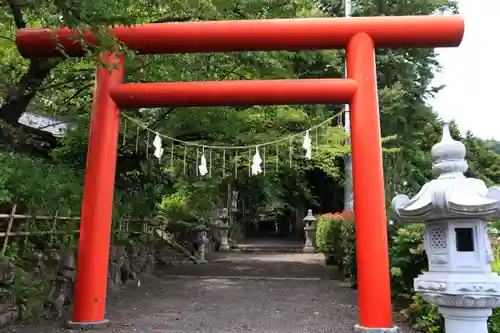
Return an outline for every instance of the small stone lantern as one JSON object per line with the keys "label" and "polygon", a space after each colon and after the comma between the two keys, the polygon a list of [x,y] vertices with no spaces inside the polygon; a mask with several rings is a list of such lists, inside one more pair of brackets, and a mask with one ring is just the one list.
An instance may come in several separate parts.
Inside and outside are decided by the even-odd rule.
{"label": "small stone lantern", "polygon": [[304,229],[305,233],[305,238],[306,236],[305,244],[303,248],[303,252],[306,253],[314,253],[316,250],[315,240],[316,226],[316,218],[313,216],[311,208],[310,210],[309,208],[307,216],[303,219],[305,225]]}
{"label": "small stone lantern", "polygon": [[230,247],[228,241],[228,236],[230,227],[229,222],[229,217],[227,208],[224,208],[219,218],[219,224],[218,226],[220,233],[221,242],[219,250],[221,252],[228,252],[230,251]]}
{"label": "small stone lantern", "polygon": [[462,143],[452,139],[449,128],[449,123],[444,123],[442,140],[432,148],[433,164],[432,168],[438,177],[424,185],[418,194],[411,199],[404,195],[397,195],[392,202],[392,207],[398,218],[404,222],[422,222],[426,224],[426,230],[424,236],[424,246],[429,262],[429,271],[417,277],[414,281],[414,288],[427,302],[436,305],[445,319],[445,329],[447,333],[487,333],[487,319],[492,313],[492,308],[500,307],[500,278],[497,273],[492,273],[490,264],[494,260],[487,230],[487,220],[500,217],[500,187],[487,188],[482,180],[464,177],[468,165],[465,159],[466,149]]}
{"label": "small stone lantern", "polygon": [[197,263],[200,264],[204,264],[208,262],[205,257],[206,253],[206,246],[209,241],[209,239],[207,235],[207,230],[206,226],[202,225],[201,225],[196,229],[198,229],[195,242],[196,242],[198,248],[196,254]]}

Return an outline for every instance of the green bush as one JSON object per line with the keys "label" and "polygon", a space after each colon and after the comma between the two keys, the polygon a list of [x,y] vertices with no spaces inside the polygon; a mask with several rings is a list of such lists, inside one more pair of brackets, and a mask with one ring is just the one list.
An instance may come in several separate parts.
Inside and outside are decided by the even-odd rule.
{"label": "green bush", "polygon": [[346,281],[351,283],[352,287],[357,288],[357,272],[356,249],[356,243],[355,224],[352,215],[344,217],[343,222],[341,225],[341,246],[343,253],[342,259],[341,270],[343,276]]}
{"label": "green bush", "polygon": [[[399,308],[404,308],[415,328],[427,333],[442,333],[443,321],[441,315],[437,312],[437,308],[424,302],[420,297],[413,293],[413,279],[423,271],[427,269],[427,260],[423,246],[423,233],[426,227],[422,224],[411,224],[403,227],[394,226],[389,232],[389,250],[391,269],[391,280],[393,296]],[[356,240],[354,219],[352,214],[341,214],[326,214],[318,217],[316,240],[318,250],[323,253],[328,264],[337,265],[343,279],[351,283],[353,287],[357,286],[356,250],[355,246]]]}
{"label": "green bush", "polygon": [[328,265],[338,265],[341,263],[343,254],[342,251],[342,244],[340,239],[342,218],[334,214],[325,214],[317,217],[316,242],[317,249],[325,255],[325,260]]}
{"label": "green bush", "polygon": [[414,328],[425,333],[440,333],[444,332],[444,322],[442,317],[438,312],[436,307],[427,303],[419,296],[415,294],[413,288],[414,278],[420,274],[428,268],[428,263],[426,255],[424,251],[423,241],[425,228],[425,224],[408,224],[403,227],[397,228],[391,238],[389,250],[391,273],[391,290],[394,301],[397,308],[406,308],[409,315],[409,319]]}
{"label": "green bush", "polygon": [[17,213],[24,213],[28,211],[33,214],[51,214],[57,209],[64,213],[69,209],[76,212],[80,209],[83,184],[83,174],[79,171],[67,167],[66,165],[54,163],[49,163],[43,160],[19,154],[14,155],[0,151],[0,159],[2,162],[0,166],[0,205],[7,205],[10,209],[10,204],[14,202],[18,204]]}
{"label": "green bush", "polygon": [[493,333],[499,333],[500,331],[500,309],[494,309],[493,311],[493,315],[489,318],[488,323],[488,332]]}
{"label": "green bush", "polygon": [[351,282],[355,287],[357,278],[356,271],[355,233],[353,216],[351,212],[345,212],[341,213],[333,214],[330,213],[319,216],[317,220],[316,241],[316,245],[319,251],[325,254],[326,263],[330,265],[336,265],[340,273],[345,280]]}
{"label": "green bush", "polygon": [[[488,325],[488,332],[493,333],[500,333],[500,309],[494,309],[493,311],[493,315],[489,318]],[[499,245],[497,244],[494,245],[495,260],[492,264],[492,270],[498,273],[500,273],[500,266]]]}
{"label": "green bush", "polygon": [[444,333],[444,319],[438,311],[437,307],[426,302],[418,295],[414,295],[412,298],[413,302],[411,308],[413,311],[410,316],[410,320],[412,324],[413,328],[417,329],[422,332],[427,333]]}
{"label": "green bush", "polygon": [[424,251],[423,240],[423,236],[425,228],[424,224],[410,224],[402,228],[397,228],[391,240],[389,250],[391,273],[391,290],[396,301],[401,301],[403,305],[407,306],[411,302],[413,293],[413,279],[427,269],[428,265],[427,258]]}
{"label": "green bush", "polygon": [[425,333],[444,333],[444,321],[436,307],[424,301],[420,296],[415,294],[413,286],[415,278],[428,268],[428,263],[423,244],[424,238],[425,224],[409,224],[399,227],[395,227],[389,242],[389,250],[391,273],[391,289],[392,295],[396,308],[404,308],[410,322],[414,328]]}

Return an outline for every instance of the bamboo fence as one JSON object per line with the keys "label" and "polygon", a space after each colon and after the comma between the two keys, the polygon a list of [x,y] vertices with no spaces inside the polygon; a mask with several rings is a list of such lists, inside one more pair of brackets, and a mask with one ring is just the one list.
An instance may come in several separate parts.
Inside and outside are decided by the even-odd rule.
{"label": "bamboo fence", "polygon": [[[9,244],[9,239],[13,237],[24,237],[24,243],[26,244],[30,236],[50,235],[51,237],[57,235],[69,236],[79,234],[80,230],[57,230],[58,222],[65,221],[80,221],[80,216],[71,216],[70,210],[66,216],[61,216],[57,210],[53,216],[43,215],[16,214],[18,208],[17,204],[13,204],[9,214],[0,214],[0,221],[7,220],[7,226],[6,230],[0,233],[0,241],[2,245],[0,251],[0,257],[4,256]],[[146,220],[142,219],[128,217],[117,220],[118,224],[114,230],[114,233],[125,233],[129,235],[144,235],[150,238],[158,238],[163,240],[178,251],[186,255],[191,261],[196,262],[196,258],[185,248],[175,240],[175,238],[170,232],[149,224]],[[51,223],[50,229],[42,231],[13,231],[13,226],[16,221],[39,221],[42,223]],[[132,223],[136,226],[142,223],[142,228],[138,230],[129,230]]]}
{"label": "bamboo fence", "polygon": [[[0,256],[4,256],[8,246],[10,237],[24,237],[26,243],[29,236],[49,235],[53,236],[58,235],[74,235],[79,234],[80,230],[57,230],[58,222],[67,221],[79,221],[81,216],[71,216],[71,212],[69,211],[66,216],[61,216],[57,210],[53,216],[42,215],[16,214],[18,208],[17,204],[13,204],[9,214],[0,214],[0,221],[7,220],[7,226],[6,230],[0,233],[0,241],[2,244],[0,251]],[[29,220],[51,223],[51,227],[49,230],[39,231],[12,231],[16,221],[27,221]],[[129,231],[129,226],[131,222],[140,222],[145,223],[144,220],[129,218],[124,218],[119,220],[118,228],[114,230],[116,233],[123,232],[138,235],[153,234],[152,228],[144,225],[141,231]]]}
{"label": "bamboo fence", "polygon": [[[80,220],[80,216],[70,216],[70,212],[68,212],[68,216],[60,216],[57,210],[53,216],[45,216],[22,214],[16,214],[17,210],[17,204],[13,204],[11,210],[10,214],[0,214],[0,220],[8,220],[6,229],[4,232],[0,232],[0,239],[3,238],[2,247],[0,251],[0,256],[4,255],[11,237],[24,237],[26,243],[28,236],[43,235],[63,235],[78,234],[80,230],[57,230],[57,225],[59,221],[76,221]],[[52,223],[50,230],[40,231],[12,231],[15,221],[26,221],[28,220],[43,221]]]}

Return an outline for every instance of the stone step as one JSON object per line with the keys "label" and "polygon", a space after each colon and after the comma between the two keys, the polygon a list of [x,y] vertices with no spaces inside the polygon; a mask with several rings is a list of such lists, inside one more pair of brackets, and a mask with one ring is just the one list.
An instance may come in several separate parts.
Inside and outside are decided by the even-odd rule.
{"label": "stone step", "polygon": [[163,264],[170,266],[179,266],[187,264],[192,264],[193,262],[188,256],[187,254],[178,252],[176,249],[170,248],[163,248],[162,250],[158,251],[156,255],[158,260]]}
{"label": "stone step", "polygon": [[291,245],[285,246],[281,245],[277,246],[268,245],[264,246],[254,245],[248,245],[237,245],[234,250],[236,252],[249,252],[256,253],[254,252],[277,253],[298,253],[303,251],[303,245]]}

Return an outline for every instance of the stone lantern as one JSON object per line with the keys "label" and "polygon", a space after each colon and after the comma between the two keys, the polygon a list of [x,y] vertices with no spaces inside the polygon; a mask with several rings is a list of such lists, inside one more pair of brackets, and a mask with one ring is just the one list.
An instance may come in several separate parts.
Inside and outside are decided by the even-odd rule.
{"label": "stone lantern", "polygon": [[305,224],[304,230],[305,232],[305,238],[306,236],[305,244],[303,248],[303,252],[306,253],[314,253],[316,250],[315,242],[316,224],[316,219],[313,215],[311,209],[309,209],[307,215],[303,220]]}
{"label": "stone lantern", "polygon": [[230,247],[228,241],[228,236],[230,227],[229,222],[229,216],[227,208],[223,208],[221,215],[219,217],[219,224],[218,226],[220,233],[221,242],[219,250],[221,252],[228,252],[230,251]]}
{"label": "stone lantern", "polygon": [[196,257],[198,265],[199,264],[204,264],[208,262],[205,257],[206,253],[206,246],[209,241],[209,239],[207,233],[207,228],[204,224],[200,224],[197,229],[196,239],[195,242],[197,245]]}
{"label": "stone lantern", "polygon": [[487,220],[500,217],[500,187],[487,188],[484,182],[478,179],[466,178],[463,174],[469,169],[465,159],[466,149],[462,143],[452,139],[449,128],[449,123],[444,123],[442,140],[432,148],[433,164],[432,168],[437,178],[425,184],[417,195],[411,199],[404,195],[397,195],[392,202],[392,207],[398,219],[404,222],[425,222],[424,246],[429,262],[429,271],[417,277],[414,281],[414,288],[427,302],[436,305],[445,319],[445,329],[447,333],[487,333],[487,319],[492,313],[492,308],[500,307],[500,278],[497,273],[492,273],[490,264],[494,259],[488,235]]}

